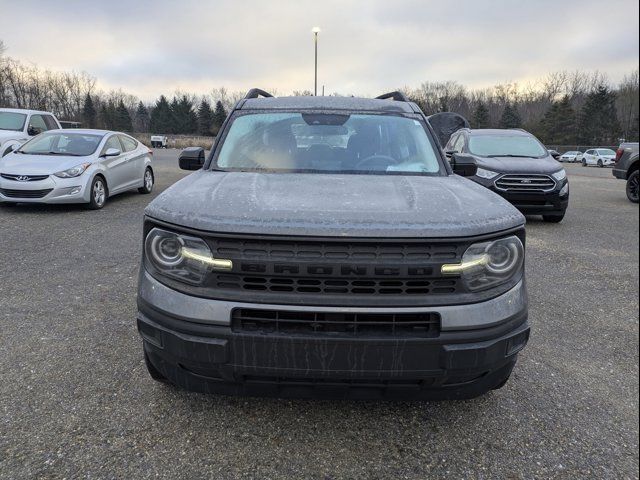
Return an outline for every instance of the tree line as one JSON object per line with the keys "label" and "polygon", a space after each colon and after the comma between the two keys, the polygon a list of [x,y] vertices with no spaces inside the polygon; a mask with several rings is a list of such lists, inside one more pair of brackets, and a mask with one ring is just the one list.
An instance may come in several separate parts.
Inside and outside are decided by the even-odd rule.
{"label": "tree line", "polygon": [[[456,82],[424,82],[418,88],[406,87],[401,89],[428,114],[444,111],[454,111],[466,117],[474,128],[523,128],[533,133],[548,145],[615,145],[621,137],[629,141],[638,141],[639,105],[639,75],[636,69],[614,86],[601,72],[554,72],[534,82],[525,84],[505,83],[482,89],[470,89]],[[146,133],[215,135],[233,104],[242,96],[243,92],[230,92],[224,88],[214,88],[207,96],[178,92],[171,96],[161,95],[156,101],[149,104],[121,90],[101,91],[96,86],[96,79],[86,73],[68,72],[54,72],[23,63],[3,54],[4,48],[0,40],[0,106],[39,109],[53,112],[61,119],[81,122],[84,127]],[[292,93],[306,95],[311,93],[306,90]]]}

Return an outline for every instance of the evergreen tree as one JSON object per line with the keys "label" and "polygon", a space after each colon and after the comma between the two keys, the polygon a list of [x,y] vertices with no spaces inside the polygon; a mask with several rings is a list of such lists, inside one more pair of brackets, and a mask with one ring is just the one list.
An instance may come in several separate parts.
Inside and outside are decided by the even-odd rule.
{"label": "evergreen tree", "polygon": [[150,118],[148,110],[146,106],[140,101],[137,108],[135,116],[136,130],[139,132],[148,132],[150,124]]}
{"label": "evergreen tree", "polygon": [[100,122],[103,128],[108,130],[112,130],[116,129],[116,108],[112,100],[110,100],[106,103],[107,104],[103,103],[100,109]]}
{"label": "evergreen tree", "polygon": [[179,100],[174,97],[171,104],[171,110],[173,115],[174,127],[174,133],[185,134],[196,133],[198,126],[197,115],[193,108],[193,104],[185,94]]}
{"label": "evergreen tree", "polygon": [[216,134],[221,127],[227,116],[227,113],[221,101],[217,101],[214,114],[214,129]]}
{"label": "evergreen tree", "polygon": [[520,115],[516,107],[511,105],[512,104],[507,103],[505,107],[502,115],[500,121],[500,128],[510,129],[513,128],[521,128],[522,123]]}
{"label": "evergreen tree", "polygon": [[606,85],[601,85],[592,92],[588,94],[581,112],[579,123],[580,141],[592,145],[613,145],[617,143],[620,132],[620,128],[616,113],[615,100],[615,93],[610,91]]}
{"label": "evergreen tree", "polygon": [[214,113],[209,103],[206,99],[203,99],[198,109],[197,115],[198,121],[198,131],[199,135],[206,136],[211,135],[212,131],[212,127],[214,123]]}
{"label": "evergreen tree", "polygon": [[114,127],[112,127],[116,130],[126,132],[132,132],[133,128],[131,118],[128,110],[121,99],[115,110]]}
{"label": "evergreen tree", "polygon": [[483,102],[479,102],[473,114],[473,127],[480,129],[485,128],[489,128],[489,112],[487,108]]}
{"label": "evergreen tree", "polygon": [[173,121],[171,108],[165,96],[161,95],[157,101],[154,108],[151,113],[150,120],[150,128],[153,133],[162,134],[173,133]]}
{"label": "evergreen tree", "polygon": [[97,112],[92,99],[89,93],[87,93],[84,103],[83,110],[83,120],[87,128],[96,128]]}

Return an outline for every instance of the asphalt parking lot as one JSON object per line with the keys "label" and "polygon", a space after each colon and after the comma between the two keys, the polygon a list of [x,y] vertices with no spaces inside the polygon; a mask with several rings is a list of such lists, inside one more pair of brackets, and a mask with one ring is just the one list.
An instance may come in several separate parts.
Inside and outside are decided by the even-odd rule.
{"label": "asphalt parking lot", "polygon": [[506,388],[471,401],[432,403],[395,403],[300,401],[212,396],[189,393],[153,382],[147,375],[135,322],[135,294],[141,247],[142,213],[147,202],[185,174],[177,169],[177,151],[155,151],[157,186],[151,197],[133,193],[114,197],[101,212],[73,206],[20,206],[0,209],[0,478],[280,478],[438,478],[638,478],[638,207],[625,199],[624,182],[613,179],[610,170],[568,165],[572,202],[562,224],[546,224],[534,217],[529,220],[527,270],[532,338]]}

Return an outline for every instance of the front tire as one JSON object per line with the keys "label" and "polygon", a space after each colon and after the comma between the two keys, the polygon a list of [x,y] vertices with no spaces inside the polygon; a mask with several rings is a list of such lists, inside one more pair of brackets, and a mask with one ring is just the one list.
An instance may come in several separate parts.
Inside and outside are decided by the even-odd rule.
{"label": "front tire", "polygon": [[585,167],[587,166],[587,164],[586,160],[583,159],[582,162],[582,166]]}
{"label": "front tire", "polygon": [[149,194],[152,192],[154,184],[154,178],[152,170],[148,167],[145,171],[143,178],[143,187],[139,188],[138,192],[142,194]]}
{"label": "front tire", "polygon": [[627,181],[626,188],[626,193],[629,200],[633,203],[639,203],[639,191],[640,187],[639,180],[639,172],[640,171],[636,170],[631,173]]}
{"label": "front tire", "polygon": [[597,165],[599,168],[603,168],[604,164],[603,166],[603,162],[602,160],[598,160]]}
{"label": "front tire", "polygon": [[543,220],[548,223],[560,223],[563,219],[565,215],[564,212],[563,214],[557,215],[543,215]]}
{"label": "front tire", "polygon": [[95,210],[103,208],[106,202],[107,198],[107,189],[105,181],[102,177],[98,176],[93,179],[91,188],[90,197],[88,208]]}

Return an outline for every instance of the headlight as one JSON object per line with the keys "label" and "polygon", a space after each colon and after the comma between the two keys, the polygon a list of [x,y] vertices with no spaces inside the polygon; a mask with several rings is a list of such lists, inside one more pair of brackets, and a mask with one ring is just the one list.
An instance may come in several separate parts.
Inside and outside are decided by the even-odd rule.
{"label": "headlight", "polygon": [[561,170],[552,174],[553,178],[554,178],[558,181],[562,181],[563,180],[567,177],[566,172],[564,169]]}
{"label": "headlight", "polygon": [[488,170],[481,168],[477,168],[476,176],[486,179],[491,179],[497,176],[499,174],[498,173]]}
{"label": "headlight", "polygon": [[66,170],[54,173],[54,175],[60,178],[71,178],[79,176],[90,166],[90,163],[83,163],[81,164]]}
{"label": "headlight", "polygon": [[154,227],[148,234],[145,241],[145,254],[147,259],[159,273],[192,284],[201,284],[210,270],[231,270],[232,264],[230,260],[213,258],[208,245],[200,238],[179,234]]}
{"label": "headlight", "polygon": [[486,289],[506,282],[521,271],[524,259],[524,248],[520,240],[516,235],[501,239],[474,244],[469,247],[464,254],[460,264],[450,264],[442,265],[442,275],[460,275],[469,290],[474,291]]}

